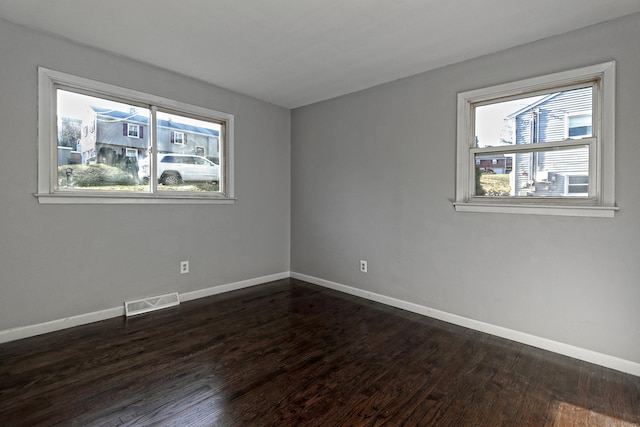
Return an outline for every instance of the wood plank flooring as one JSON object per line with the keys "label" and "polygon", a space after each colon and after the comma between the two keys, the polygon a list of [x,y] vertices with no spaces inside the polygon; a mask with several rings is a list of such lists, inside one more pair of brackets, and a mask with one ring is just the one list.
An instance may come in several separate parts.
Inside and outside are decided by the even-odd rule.
{"label": "wood plank flooring", "polygon": [[381,426],[640,426],[640,378],[346,295],[292,279],[184,303],[173,308],[128,319],[118,318],[0,345],[0,426]]}

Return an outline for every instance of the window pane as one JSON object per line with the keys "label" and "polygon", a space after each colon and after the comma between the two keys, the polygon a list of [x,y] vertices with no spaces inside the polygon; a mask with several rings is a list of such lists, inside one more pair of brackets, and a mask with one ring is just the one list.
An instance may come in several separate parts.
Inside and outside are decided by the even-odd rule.
{"label": "window pane", "polygon": [[581,88],[562,91],[556,91],[537,96],[505,101],[499,101],[486,105],[479,105],[475,107],[475,147],[489,147],[518,144],[528,144],[544,142],[561,141],[569,137],[579,137],[592,136],[592,121],[593,87],[589,85]]}
{"label": "window pane", "polygon": [[581,114],[583,115],[568,116],[568,138],[575,138],[588,137],[592,136],[592,118],[591,114]]}
{"label": "window pane", "polygon": [[564,148],[557,148],[541,151],[522,153],[491,154],[475,155],[475,179],[476,185],[475,196],[507,197],[587,197],[589,182],[589,147],[585,145],[576,147]]}
{"label": "window pane", "polygon": [[[163,112],[157,112],[157,138],[158,154],[156,167],[159,191],[206,192],[215,192],[220,191],[221,170],[221,151],[220,140],[222,127],[219,123]],[[144,163],[148,174],[148,158]]]}
{"label": "window pane", "polygon": [[107,191],[149,191],[149,186],[144,184],[138,175],[140,159],[146,155],[148,140],[149,109],[147,109],[63,90],[57,90],[57,189],[68,188]]}

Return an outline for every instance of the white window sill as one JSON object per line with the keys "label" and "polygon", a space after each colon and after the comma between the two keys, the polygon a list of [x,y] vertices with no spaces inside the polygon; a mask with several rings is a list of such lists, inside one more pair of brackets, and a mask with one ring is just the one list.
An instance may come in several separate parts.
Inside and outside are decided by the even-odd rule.
{"label": "white window sill", "polygon": [[134,194],[130,195],[112,194],[68,194],[55,193],[53,194],[44,193],[46,194],[35,194],[40,204],[183,204],[235,204],[236,198],[218,197],[213,196],[205,197],[199,195],[177,194],[164,194],[160,195],[152,194]]}
{"label": "white window sill", "polygon": [[457,212],[503,213],[504,214],[521,214],[562,216],[583,217],[614,217],[615,211],[620,209],[614,206],[610,207],[596,206],[578,206],[556,205],[524,205],[484,203],[454,203],[454,207]]}

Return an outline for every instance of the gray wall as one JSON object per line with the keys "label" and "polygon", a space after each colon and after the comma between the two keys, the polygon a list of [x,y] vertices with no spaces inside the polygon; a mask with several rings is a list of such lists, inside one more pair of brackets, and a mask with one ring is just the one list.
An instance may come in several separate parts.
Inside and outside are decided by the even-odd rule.
{"label": "gray wall", "polygon": [[[640,188],[638,115],[640,111],[640,54],[640,15],[636,15],[461,63],[292,111],[292,271],[297,272],[560,342],[640,363]],[[459,92],[611,60],[617,60],[616,197],[621,210],[611,219],[468,213],[454,213],[456,125],[456,96]],[[359,273],[359,259],[368,260],[369,274]]]}
{"label": "gray wall", "polygon": [[[640,59],[635,41],[640,40],[640,14],[619,20],[462,63],[300,109],[286,110],[149,66],[49,37],[0,20],[0,146],[0,331],[118,306],[125,300],[172,291],[187,292],[291,270],[640,363],[640,196],[638,117],[640,110]],[[61,206],[39,205],[34,195],[37,181],[37,65],[234,114],[236,118],[236,204],[228,206]],[[621,209],[614,219],[604,219],[455,213],[451,205],[455,187],[455,117],[457,92],[615,59],[618,63],[616,198]],[[191,260],[191,274],[178,275],[178,262]],[[369,261],[369,274],[358,272],[359,259]]]}
{"label": "gray wall", "polygon": [[[0,147],[0,317],[0,331],[120,306],[123,301],[172,291],[187,292],[289,271],[290,234],[290,111],[120,57],[89,49],[65,40],[52,38],[0,20]],[[236,194],[238,200],[235,205],[189,205],[61,206],[39,205],[33,194],[37,188],[37,66],[45,67],[229,113],[235,114]],[[191,274],[179,275],[180,260],[190,260]]]}

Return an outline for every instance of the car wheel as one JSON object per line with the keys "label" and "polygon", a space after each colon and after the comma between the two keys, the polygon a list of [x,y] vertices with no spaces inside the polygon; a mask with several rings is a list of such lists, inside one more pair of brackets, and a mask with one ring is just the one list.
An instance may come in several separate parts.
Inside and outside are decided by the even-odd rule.
{"label": "car wheel", "polygon": [[164,185],[173,186],[177,185],[180,183],[180,179],[179,175],[175,174],[167,174],[163,176],[162,180],[161,180]]}

